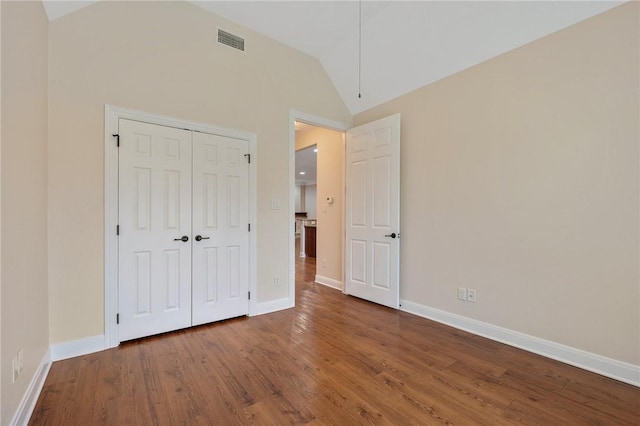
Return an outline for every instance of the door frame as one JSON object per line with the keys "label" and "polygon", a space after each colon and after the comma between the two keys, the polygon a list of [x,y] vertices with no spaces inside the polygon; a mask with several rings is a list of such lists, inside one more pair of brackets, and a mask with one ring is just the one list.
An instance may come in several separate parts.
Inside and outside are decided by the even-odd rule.
{"label": "door frame", "polygon": [[[310,114],[297,110],[291,109],[289,116],[289,219],[288,224],[295,223],[295,142],[296,138],[295,131],[295,121],[305,122],[304,123],[345,133],[351,126],[350,124],[332,120]],[[290,306],[295,307],[295,232],[292,226],[289,226],[289,286],[288,293]],[[343,232],[342,238],[343,252],[344,253],[345,236]],[[342,270],[344,283],[344,255],[343,258],[343,266]],[[343,208],[343,222],[344,220],[345,211]],[[344,169],[343,167],[343,183],[344,181]],[[342,290],[344,293],[344,285]]]}
{"label": "door frame", "polygon": [[120,344],[116,319],[118,308],[118,239],[116,233],[118,222],[118,156],[117,139],[113,135],[118,133],[118,120],[122,118],[152,124],[214,134],[247,141],[253,167],[249,167],[249,221],[252,226],[249,235],[249,290],[254,296],[249,299],[249,316],[255,315],[257,311],[257,195],[257,134],[233,130],[209,124],[188,121],[141,111],[105,104],[104,150],[104,324],[105,348],[113,348]]}

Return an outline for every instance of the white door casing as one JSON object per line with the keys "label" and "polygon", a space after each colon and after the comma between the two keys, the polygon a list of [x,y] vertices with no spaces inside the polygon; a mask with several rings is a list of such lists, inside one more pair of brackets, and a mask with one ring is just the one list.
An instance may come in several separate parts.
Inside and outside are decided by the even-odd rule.
{"label": "white door casing", "polygon": [[256,212],[257,198],[257,166],[258,162],[257,136],[251,132],[239,131],[205,123],[196,122],[105,104],[104,151],[104,192],[105,196],[104,237],[104,344],[101,348],[115,348],[126,338],[121,338],[118,320],[120,316],[119,307],[119,251],[120,237],[116,231],[119,227],[119,121],[124,119],[197,132],[220,135],[239,141],[247,141],[251,161],[249,170],[248,223],[252,224],[249,234],[249,289],[251,297],[248,303],[249,315],[254,315],[262,311],[255,296],[257,292],[257,216]]}
{"label": "white door casing", "polygon": [[248,178],[249,164],[245,156],[248,152],[248,142],[218,135],[195,132],[193,138],[193,260],[192,312],[193,325],[197,325],[248,314],[249,271],[247,266],[249,257],[248,210]]}
{"label": "white door casing", "polygon": [[[298,121],[344,133],[350,126],[346,123],[332,120],[297,110],[291,109],[289,113],[289,185],[289,223],[295,223],[295,144],[296,138],[295,123]],[[289,226],[289,275],[291,278],[288,284],[288,294],[286,302],[278,305],[278,309],[286,309],[295,306],[295,274],[296,257],[300,254],[295,252],[295,230],[293,226]],[[344,237],[344,216],[341,225],[343,236]],[[344,262],[341,266],[341,276],[344,276]],[[344,174],[342,181],[344,181]],[[344,246],[344,239],[342,241]],[[277,309],[270,309],[273,311]]]}
{"label": "white door casing", "polygon": [[345,171],[346,183],[346,230],[345,253],[345,293],[393,308],[399,308],[400,202],[400,113],[347,130]]}
{"label": "white door casing", "polygon": [[[121,144],[119,152],[119,291],[120,341],[127,340],[191,326],[191,132],[183,130],[121,119],[119,124]],[[189,240],[182,241],[183,236]]]}

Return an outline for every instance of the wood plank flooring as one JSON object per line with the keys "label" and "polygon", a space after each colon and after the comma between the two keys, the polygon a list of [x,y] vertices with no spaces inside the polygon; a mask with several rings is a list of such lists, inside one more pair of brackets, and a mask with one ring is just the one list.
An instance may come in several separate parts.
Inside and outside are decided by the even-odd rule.
{"label": "wood plank flooring", "polygon": [[54,363],[29,424],[35,425],[237,425],[331,424],[338,425],[372,424],[415,425],[446,424],[469,425],[640,425],[640,389],[415,316],[362,301],[314,283],[315,259],[298,260],[296,280],[296,308],[252,318],[240,318],[131,342],[114,349]]}

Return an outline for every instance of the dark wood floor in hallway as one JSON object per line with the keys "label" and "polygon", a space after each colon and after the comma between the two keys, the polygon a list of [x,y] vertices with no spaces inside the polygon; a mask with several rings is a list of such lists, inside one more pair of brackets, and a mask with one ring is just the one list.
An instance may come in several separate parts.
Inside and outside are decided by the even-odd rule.
{"label": "dark wood floor in hallway", "polygon": [[298,259],[296,279],[296,308],[257,317],[236,319],[131,342],[111,350],[54,363],[29,424],[36,425],[197,425],[370,424],[419,425],[442,424],[473,425],[594,425],[640,425],[640,389],[415,316],[362,301],[314,283],[315,259]]}

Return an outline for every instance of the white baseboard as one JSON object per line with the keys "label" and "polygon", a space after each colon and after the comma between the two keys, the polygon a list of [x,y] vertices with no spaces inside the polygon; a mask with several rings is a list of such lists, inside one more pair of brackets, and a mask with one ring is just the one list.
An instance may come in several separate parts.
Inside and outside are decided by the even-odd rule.
{"label": "white baseboard", "polygon": [[20,426],[27,425],[30,419],[42,389],[49,371],[51,364],[51,358],[50,349],[48,349],[41,361],[32,379],[10,424],[13,426]]}
{"label": "white baseboard", "polygon": [[53,345],[50,347],[52,361],[57,361],[84,355],[101,351],[107,349],[104,335],[97,335],[94,336]]}
{"label": "white baseboard", "polygon": [[256,304],[255,312],[251,314],[254,316],[261,315],[270,313],[295,307],[295,302],[293,298],[286,297],[284,298],[278,299],[271,301],[265,302],[261,302]]}
{"label": "white baseboard", "polygon": [[318,275],[315,275],[315,282],[319,284],[323,285],[343,291],[343,282],[330,278]]}
{"label": "white baseboard", "polygon": [[553,342],[473,319],[404,300],[400,300],[401,310],[457,328],[496,341],[525,350],[611,378],[640,387],[640,366],[619,361]]}
{"label": "white baseboard", "polygon": [[32,414],[47,377],[52,362],[101,351],[106,348],[104,335],[99,335],[63,343],[50,346],[39,365],[10,424],[13,426],[18,426],[27,425]]}

